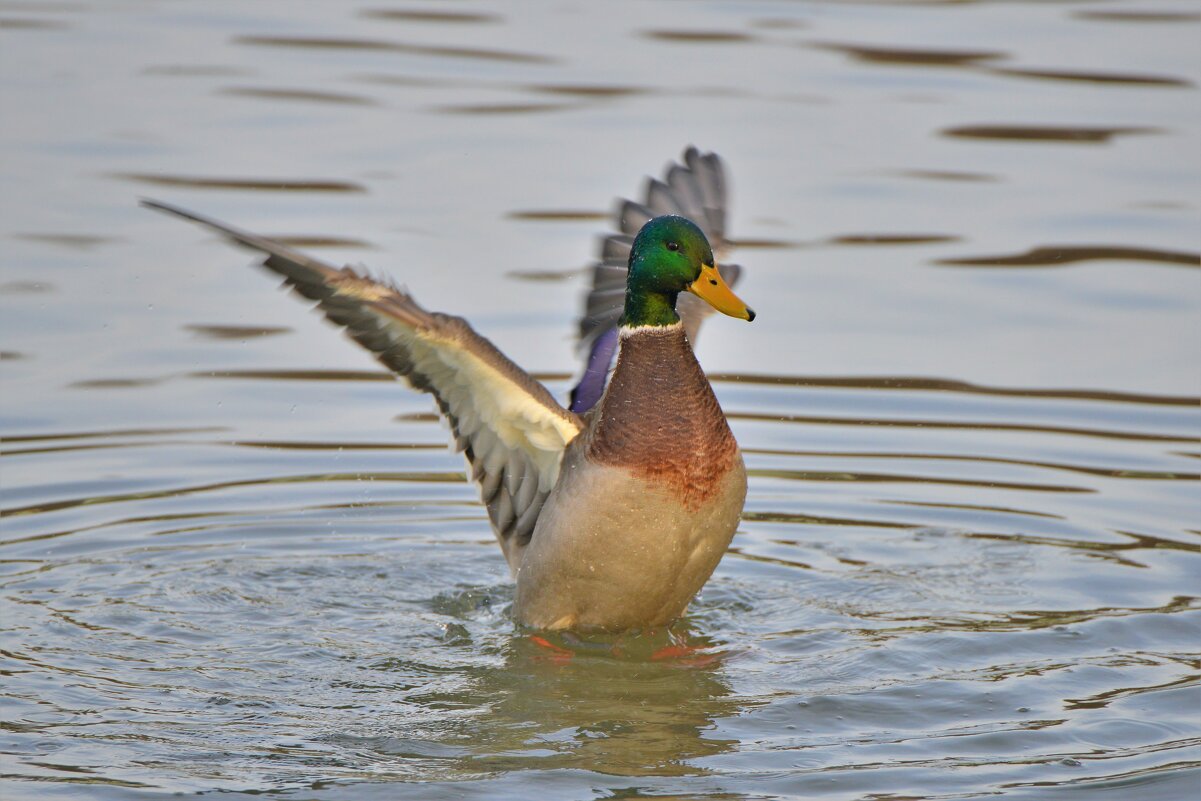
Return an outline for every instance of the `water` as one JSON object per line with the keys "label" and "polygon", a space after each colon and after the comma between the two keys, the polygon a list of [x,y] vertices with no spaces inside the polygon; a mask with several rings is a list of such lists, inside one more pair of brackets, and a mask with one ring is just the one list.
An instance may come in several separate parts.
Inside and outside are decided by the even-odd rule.
{"label": "water", "polygon": [[[155,798],[216,791],[295,798],[634,798],[1195,798],[1198,791],[1201,298],[1197,201],[1201,16],[1189,2],[460,4],[0,3],[4,94],[0,375],[0,653],[4,798]],[[575,364],[570,337],[585,267],[614,195],[628,194],[690,141],[724,155],[735,187],[731,226],[756,322],[710,320],[698,348],[746,454],[751,483],[743,526],[714,578],[674,633],[601,642],[532,642],[504,613],[512,591],[484,515],[428,399],[408,392],[214,237],[135,207],[138,196],[159,197],[399,278],[429,307],[461,313],[562,397]],[[674,636],[699,650],[664,655]]]}

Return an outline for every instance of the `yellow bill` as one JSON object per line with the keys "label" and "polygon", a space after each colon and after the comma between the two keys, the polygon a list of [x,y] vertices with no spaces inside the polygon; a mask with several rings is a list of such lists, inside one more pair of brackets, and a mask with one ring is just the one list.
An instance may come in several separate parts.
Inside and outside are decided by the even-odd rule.
{"label": "yellow bill", "polygon": [[688,291],[704,300],[721,313],[749,321],[755,319],[755,313],[738,297],[732,291],[713,264],[703,264],[699,277],[686,287]]}

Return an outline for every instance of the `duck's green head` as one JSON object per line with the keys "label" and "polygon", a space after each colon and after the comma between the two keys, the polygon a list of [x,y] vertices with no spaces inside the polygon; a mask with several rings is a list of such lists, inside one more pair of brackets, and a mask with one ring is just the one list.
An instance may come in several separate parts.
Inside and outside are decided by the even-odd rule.
{"label": "duck's green head", "polygon": [[688,291],[700,297],[722,313],[750,321],[754,319],[754,312],[733,293],[717,271],[711,245],[699,227],[684,217],[665,214],[646,223],[635,238],[631,251],[624,314],[620,324],[627,326],[666,326],[680,321],[675,309],[678,293]]}

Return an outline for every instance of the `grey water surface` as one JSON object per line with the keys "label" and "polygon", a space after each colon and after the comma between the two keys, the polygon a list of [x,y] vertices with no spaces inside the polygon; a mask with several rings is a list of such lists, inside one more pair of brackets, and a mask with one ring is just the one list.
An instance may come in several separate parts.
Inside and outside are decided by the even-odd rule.
{"label": "grey water surface", "polygon": [[[1201,13],[1194,2],[392,2],[0,1],[0,439],[0,794],[5,798],[153,799],[203,794],[290,799],[960,799],[1193,799],[1201,795],[1201,97]],[[733,186],[730,228],[755,322],[710,319],[697,347],[745,452],[751,482],[743,524],[715,576],[674,631],[539,644],[506,616],[512,589],[482,508],[428,396],[410,392],[217,237],[137,207],[139,197],[157,197],[289,242],[333,263],[362,263],[405,284],[426,307],[462,314],[562,398],[577,364],[571,337],[589,262],[618,195],[632,195],[690,142],[724,156]]]}

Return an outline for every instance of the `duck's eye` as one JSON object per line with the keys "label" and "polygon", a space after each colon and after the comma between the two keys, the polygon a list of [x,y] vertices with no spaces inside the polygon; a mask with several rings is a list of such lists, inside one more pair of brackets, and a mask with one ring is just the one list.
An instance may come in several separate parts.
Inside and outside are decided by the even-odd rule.
{"label": "duck's eye", "polygon": [[680,247],[678,243],[673,241],[666,242],[667,249],[671,251],[678,251]]}

